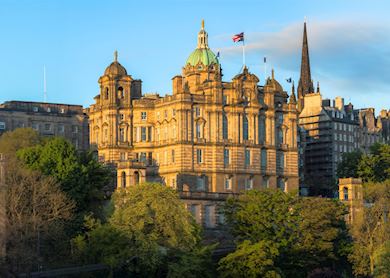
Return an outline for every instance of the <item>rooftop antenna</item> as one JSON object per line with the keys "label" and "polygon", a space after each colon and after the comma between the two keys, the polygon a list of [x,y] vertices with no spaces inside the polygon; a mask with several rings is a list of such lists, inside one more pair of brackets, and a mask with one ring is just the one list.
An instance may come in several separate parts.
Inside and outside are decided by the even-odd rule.
{"label": "rooftop antenna", "polygon": [[47,95],[46,80],[46,68],[44,64],[43,71],[43,86],[44,100],[45,104],[47,101]]}

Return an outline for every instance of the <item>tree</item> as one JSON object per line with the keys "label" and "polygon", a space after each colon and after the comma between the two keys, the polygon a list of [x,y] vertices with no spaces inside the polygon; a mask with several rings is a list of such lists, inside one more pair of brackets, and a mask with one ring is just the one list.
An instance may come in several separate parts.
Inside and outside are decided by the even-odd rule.
{"label": "tree", "polygon": [[150,277],[165,277],[168,273],[172,277],[177,277],[178,273],[189,273],[193,271],[202,271],[206,276],[210,269],[202,269],[209,259],[208,251],[200,248],[200,229],[195,223],[193,218],[179,198],[176,191],[160,184],[146,183],[137,186],[119,190],[112,195],[113,209],[112,215],[108,217],[108,223],[97,225],[84,235],[79,236],[74,242],[74,246],[80,257],[88,258],[91,263],[99,262],[110,265],[116,272],[124,268],[128,274]]}
{"label": "tree", "polygon": [[352,234],[354,238],[353,251],[349,258],[353,264],[354,273],[357,275],[373,275],[377,266],[376,258],[378,255],[378,250],[381,250],[390,239],[390,224],[388,220],[390,216],[390,211],[389,207],[390,201],[390,180],[380,183],[368,183],[364,185],[364,194],[367,205],[362,208],[361,218],[353,222],[352,229]]}
{"label": "tree", "polygon": [[353,177],[357,178],[358,176],[358,165],[361,159],[363,154],[360,150],[359,150],[351,152],[342,154],[342,159],[339,163],[337,167],[337,176],[340,178],[344,178]]}
{"label": "tree", "polygon": [[362,157],[358,164],[358,168],[357,172],[359,177],[361,177],[364,182],[382,182],[390,178],[390,145],[377,143],[370,147],[370,154],[364,155]]}
{"label": "tree", "polygon": [[220,277],[258,277],[275,278],[282,277],[280,269],[274,265],[279,253],[278,246],[271,241],[265,240],[261,240],[255,243],[251,243],[249,240],[245,240],[238,245],[236,251],[227,255],[227,256],[221,259],[219,270],[221,274]]}
{"label": "tree", "polygon": [[[332,266],[344,258],[345,249],[338,247],[348,245],[348,237],[344,217],[346,210],[342,204],[334,200],[318,198],[299,198],[285,193],[279,190],[267,190],[261,191],[251,190],[242,195],[237,199],[229,199],[225,207],[225,213],[233,234],[237,237],[238,245],[235,251],[220,261],[220,270],[223,276],[234,277],[241,269],[248,276],[256,277],[269,275],[293,277],[306,277],[309,270],[325,266]],[[257,258],[262,258],[260,262],[256,262]]]}
{"label": "tree", "polygon": [[[37,267],[37,263],[50,263],[58,255],[63,254],[62,245],[58,244],[63,240],[62,231],[65,226],[72,217],[72,212],[75,204],[61,191],[56,181],[52,178],[43,176],[38,172],[27,170],[22,168],[12,169],[8,176],[6,187],[6,213],[8,222],[7,227],[6,245],[7,247],[7,261],[11,269],[15,271],[30,271],[34,266]],[[50,245],[54,249],[48,248]]]}
{"label": "tree", "polygon": [[41,171],[44,175],[53,177],[58,181],[62,189],[70,198],[76,202],[76,207],[78,212],[88,211],[98,212],[93,206],[100,201],[104,200],[104,194],[102,189],[106,184],[110,182],[113,176],[110,170],[97,162],[91,153],[79,153],[72,144],[63,138],[57,137],[45,141],[41,144],[21,149],[17,153],[19,159],[31,169]]}

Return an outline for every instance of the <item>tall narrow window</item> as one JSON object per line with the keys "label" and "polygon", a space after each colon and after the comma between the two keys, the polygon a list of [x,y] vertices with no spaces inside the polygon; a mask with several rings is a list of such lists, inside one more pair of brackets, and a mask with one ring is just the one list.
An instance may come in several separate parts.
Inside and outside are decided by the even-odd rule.
{"label": "tall narrow window", "polygon": [[225,167],[229,165],[230,161],[229,149],[226,149],[225,147],[224,152],[224,163]]}
{"label": "tall narrow window", "polygon": [[147,141],[150,142],[152,141],[152,128],[150,125],[148,128],[148,134],[147,139],[148,137]]}
{"label": "tall narrow window", "polygon": [[244,113],[243,118],[243,140],[247,140],[249,139],[248,130],[248,120],[246,115]]}
{"label": "tall narrow window", "polygon": [[196,138],[202,138],[202,131],[201,133],[202,129],[202,124],[198,122],[197,124],[196,122]]}
{"label": "tall narrow window", "polygon": [[278,142],[279,144],[283,144],[284,143],[284,139],[282,127],[281,129],[279,126],[278,131]]}
{"label": "tall narrow window", "polygon": [[279,154],[279,167],[282,171],[285,167],[285,159],[284,154],[285,153],[281,152]]}
{"label": "tall narrow window", "polygon": [[141,127],[141,140],[142,142],[146,142],[146,127]]}
{"label": "tall narrow window", "polygon": [[246,167],[250,165],[250,150],[246,149],[245,150],[245,165]]}
{"label": "tall narrow window", "polygon": [[109,89],[107,88],[105,88],[105,99],[108,100],[109,98]]}
{"label": "tall narrow window", "polygon": [[265,119],[261,116],[259,116],[258,119],[258,136],[259,144],[264,144],[265,138]]}
{"label": "tall narrow window", "polygon": [[262,149],[261,152],[261,167],[262,169],[266,169],[267,165],[267,153],[266,149]]}
{"label": "tall narrow window", "polygon": [[125,129],[124,128],[120,128],[119,132],[120,134],[120,142],[125,142]]}
{"label": "tall narrow window", "polygon": [[285,189],[285,180],[282,178],[278,178],[277,181],[277,185],[278,189],[283,190],[281,191],[285,191],[286,187]]}
{"label": "tall narrow window", "polygon": [[141,120],[146,120],[147,118],[147,113],[143,111],[142,113],[141,111]]}
{"label": "tall narrow window", "polygon": [[225,189],[228,190],[232,190],[232,178],[230,177],[225,177]]}
{"label": "tall narrow window", "polygon": [[197,162],[198,164],[203,163],[203,153],[201,149],[197,149]]}
{"label": "tall narrow window", "polygon": [[121,174],[121,184],[122,188],[126,188],[126,174],[127,173],[123,172]]}
{"label": "tall narrow window", "polygon": [[223,113],[222,125],[223,133],[223,139],[226,139],[224,140],[228,139],[228,119],[225,113]]}
{"label": "tall narrow window", "polygon": [[172,163],[175,163],[175,151],[173,148],[171,152]]}
{"label": "tall narrow window", "polygon": [[348,189],[349,188],[345,187],[343,189],[344,196],[344,200],[347,201],[349,199],[348,196]]}
{"label": "tall narrow window", "polygon": [[118,90],[118,97],[119,99],[123,99],[124,97],[124,91],[122,87],[119,87]]}

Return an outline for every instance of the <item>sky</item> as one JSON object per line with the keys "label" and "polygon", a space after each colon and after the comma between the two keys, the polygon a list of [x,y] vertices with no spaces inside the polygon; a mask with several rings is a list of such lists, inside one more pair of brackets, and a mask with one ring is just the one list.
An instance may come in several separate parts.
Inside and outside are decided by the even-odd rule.
{"label": "sky", "polygon": [[[220,52],[220,59],[225,81],[228,81],[242,69],[242,44],[233,44],[231,37],[240,32],[245,32],[246,66],[258,76],[261,85],[274,67],[276,78],[288,93],[292,86],[285,81],[291,77],[297,85],[299,78],[303,25],[305,17],[307,22],[309,47],[312,76],[315,83],[319,82],[323,98],[344,97],[346,103],[352,102],[356,108],[374,107],[377,111],[390,108],[390,1],[369,0],[267,0],[208,0],[128,1],[74,0],[0,0],[0,102],[11,100],[43,101],[43,69],[45,65],[48,102],[59,103],[80,104],[87,107],[93,103],[93,97],[99,93],[98,79],[113,60],[113,54],[116,49],[119,53],[118,59],[132,77],[143,81],[143,93],[157,92],[161,95],[170,94],[172,83],[171,78],[180,73],[190,53],[196,48],[197,36],[203,18],[209,37],[209,46],[215,53]],[[263,62],[263,57],[267,57],[267,66]]]}

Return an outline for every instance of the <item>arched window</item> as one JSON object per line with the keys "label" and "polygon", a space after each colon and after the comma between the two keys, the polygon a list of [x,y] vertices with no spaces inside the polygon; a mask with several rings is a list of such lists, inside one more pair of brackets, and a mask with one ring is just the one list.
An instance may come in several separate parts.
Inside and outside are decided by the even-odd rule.
{"label": "arched window", "polygon": [[348,196],[348,189],[349,188],[345,187],[343,189],[344,196],[344,200],[347,201],[349,199]]}
{"label": "arched window", "polygon": [[109,98],[109,90],[106,86],[105,91],[105,99],[108,100]]}
{"label": "arched window", "polygon": [[126,173],[123,171],[121,174],[121,184],[122,188],[126,188]]}
{"label": "arched window", "polygon": [[243,140],[248,140],[248,120],[246,115],[244,113],[243,118]]}
{"label": "arched window", "polygon": [[140,182],[140,176],[138,171],[134,172],[134,182],[135,184],[139,184]]}
{"label": "arched window", "polygon": [[225,113],[223,115],[222,130],[223,128],[223,139],[228,139],[228,119]]}
{"label": "arched window", "polygon": [[123,99],[124,97],[124,92],[123,87],[119,87],[118,90],[118,98]]}

